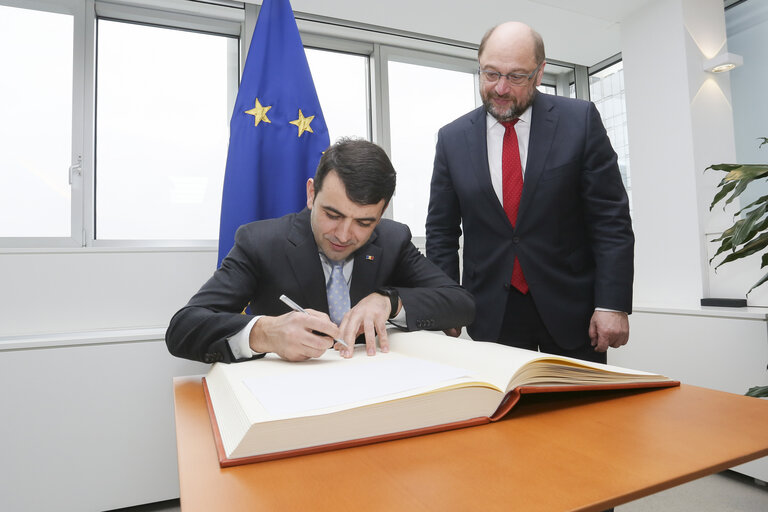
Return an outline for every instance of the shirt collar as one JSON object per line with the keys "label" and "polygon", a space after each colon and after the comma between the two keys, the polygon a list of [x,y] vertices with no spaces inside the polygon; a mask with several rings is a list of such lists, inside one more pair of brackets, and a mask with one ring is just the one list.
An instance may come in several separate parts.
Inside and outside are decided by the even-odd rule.
{"label": "shirt collar", "polygon": [[[531,124],[530,123],[532,112],[532,105],[529,105],[528,107],[519,117],[520,122],[527,124]],[[486,116],[487,129],[490,130],[494,128],[498,125],[500,125],[499,121],[489,113],[487,113]]]}

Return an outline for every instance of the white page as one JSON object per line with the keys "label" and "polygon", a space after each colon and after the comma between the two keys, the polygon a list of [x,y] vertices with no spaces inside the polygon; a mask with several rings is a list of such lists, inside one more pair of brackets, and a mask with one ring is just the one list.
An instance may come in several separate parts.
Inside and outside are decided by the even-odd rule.
{"label": "white page", "polygon": [[302,368],[302,371],[246,378],[243,382],[270,414],[281,417],[302,415],[313,410],[359,403],[434,384],[469,376],[469,372],[465,369],[415,358],[392,357],[396,354],[379,354],[374,357],[355,356],[360,364],[348,364],[344,363]]}

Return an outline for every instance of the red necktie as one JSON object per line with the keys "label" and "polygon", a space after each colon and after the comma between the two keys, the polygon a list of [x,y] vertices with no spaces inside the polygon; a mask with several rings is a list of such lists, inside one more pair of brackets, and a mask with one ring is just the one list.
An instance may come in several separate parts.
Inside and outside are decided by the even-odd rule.
{"label": "red necktie", "polygon": [[[523,176],[518,141],[514,126],[519,119],[515,117],[514,121],[501,123],[505,126],[502,153],[502,175],[503,207],[511,224],[515,227],[523,185]],[[528,292],[528,285],[526,281],[517,256],[515,256],[512,276],[510,281],[511,285],[524,294]]]}

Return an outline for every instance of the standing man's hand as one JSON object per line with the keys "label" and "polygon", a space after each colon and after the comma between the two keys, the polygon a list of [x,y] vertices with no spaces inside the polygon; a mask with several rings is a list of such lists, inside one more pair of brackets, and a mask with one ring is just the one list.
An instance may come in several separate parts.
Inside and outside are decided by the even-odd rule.
{"label": "standing man's hand", "polygon": [[456,328],[452,328],[446,329],[443,331],[445,335],[456,338],[460,336],[462,331],[462,327],[458,327]]}
{"label": "standing man's hand", "polygon": [[627,343],[629,336],[629,325],[627,313],[621,312],[596,310],[593,314],[590,322],[589,331],[589,336],[591,340],[591,344],[596,352],[606,352],[609,347],[617,348]]}
{"label": "standing man's hand", "polygon": [[[349,349],[337,344],[336,348],[341,350],[341,355],[347,358],[352,357],[355,340],[358,335],[365,333],[366,351],[369,356],[376,355],[376,335],[379,335],[379,345],[382,352],[389,352],[389,346],[386,328],[386,323],[390,317],[390,311],[391,307],[389,298],[378,293],[372,293],[360,301],[346,313],[339,327],[342,339],[348,344]],[[398,312],[403,304],[398,300]]]}
{"label": "standing man's hand", "polygon": [[283,359],[290,361],[299,361],[319,357],[333,345],[333,339],[339,335],[339,328],[329,319],[328,314],[308,309],[306,314],[298,312],[291,312],[277,317],[263,316],[253,325],[249,337],[249,344],[252,350],[262,353],[273,352]]}

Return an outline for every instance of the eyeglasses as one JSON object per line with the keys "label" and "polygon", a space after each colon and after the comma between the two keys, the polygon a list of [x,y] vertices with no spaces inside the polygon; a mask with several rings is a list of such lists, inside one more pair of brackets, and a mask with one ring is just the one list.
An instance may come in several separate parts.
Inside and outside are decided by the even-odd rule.
{"label": "eyeglasses", "polygon": [[495,83],[503,77],[508,81],[508,83],[514,86],[522,86],[527,84],[535,75],[539,70],[543,62],[542,62],[529,74],[514,73],[504,74],[496,71],[479,69],[478,72],[479,76],[488,83]]}

